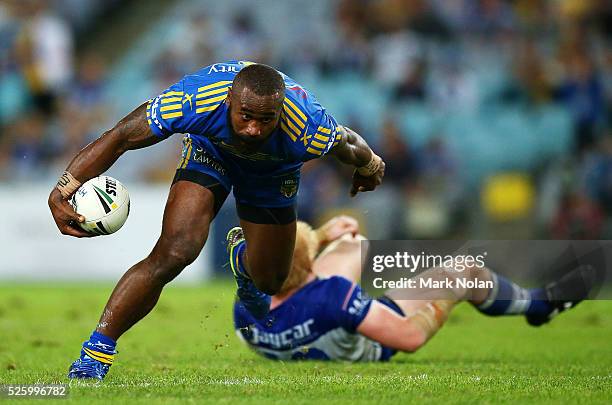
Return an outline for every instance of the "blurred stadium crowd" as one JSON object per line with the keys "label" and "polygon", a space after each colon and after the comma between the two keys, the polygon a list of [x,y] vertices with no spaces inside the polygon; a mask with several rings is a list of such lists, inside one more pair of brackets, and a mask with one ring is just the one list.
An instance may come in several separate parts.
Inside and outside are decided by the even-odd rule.
{"label": "blurred stadium crowd", "polygon": [[[339,209],[351,210],[365,221],[371,238],[612,238],[612,142],[610,101],[612,96],[609,1],[601,0],[288,0],[228,1],[188,0],[168,2],[166,16],[154,24],[141,20],[143,39],[122,37],[112,22],[114,12],[120,14],[125,2],[96,0],[11,0],[0,3],[0,184],[53,180],[81,148],[136,105],[153,96],[185,74],[214,62],[232,59],[254,60],[277,67],[310,89],[340,122],[360,132],[388,164],[385,184],[379,191],[351,200],[348,195],[350,173],[328,158],[306,164],[300,189],[300,216],[315,223]],[[142,154],[136,170],[118,174],[121,179],[151,181],[170,179],[178,156],[178,140],[155,157],[154,165]],[[111,61],[95,43],[87,43],[88,27],[101,21],[108,26],[108,35],[116,35],[115,42],[129,44],[125,58]],[[131,7],[156,7],[160,2],[130,1]]]}

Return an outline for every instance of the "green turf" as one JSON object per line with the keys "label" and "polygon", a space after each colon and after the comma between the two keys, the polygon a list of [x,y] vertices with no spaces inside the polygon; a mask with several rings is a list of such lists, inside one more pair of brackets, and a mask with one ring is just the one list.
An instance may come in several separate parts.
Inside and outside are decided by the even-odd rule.
{"label": "green turf", "polygon": [[[482,316],[467,305],[458,308],[443,329],[424,349],[413,355],[400,354],[387,364],[354,364],[315,362],[285,363],[261,359],[244,347],[234,334],[231,321],[232,286],[228,283],[216,283],[197,288],[168,287],[155,311],[120,340],[118,360],[102,384],[77,382],[71,385],[69,401],[92,403],[128,402],[155,403],[201,402],[230,403],[364,403],[446,402],[451,403],[499,402],[508,403],[546,402],[551,403],[612,403],[612,302],[586,302],[543,328],[529,328],[522,318],[490,318]],[[65,373],[70,362],[77,356],[81,343],[91,331],[112,287],[11,285],[0,287],[0,382],[20,384],[66,382]]]}

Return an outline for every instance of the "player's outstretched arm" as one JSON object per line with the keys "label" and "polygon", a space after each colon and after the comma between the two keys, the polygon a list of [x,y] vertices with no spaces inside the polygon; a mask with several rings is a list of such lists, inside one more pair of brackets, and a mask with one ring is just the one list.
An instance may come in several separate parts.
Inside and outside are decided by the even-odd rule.
{"label": "player's outstretched arm", "polygon": [[414,352],[424,345],[443,325],[456,302],[447,300],[433,300],[420,308],[414,313],[401,316],[377,301],[372,302],[371,307],[366,316],[357,328],[359,333],[386,346],[399,350],[409,352]]}
{"label": "player's outstretched arm", "polygon": [[338,126],[338,131],[341,136],[340,142],[330,151],[337,159],[346,164],[351,165],[356,167],[353,177],[353,182],[349,195],[354,196],[359,192],[371,191],[381,184],[384,176],[385,164],[383,160],[375,154],[362,137],[348,127]]}
{"label": "player's outstretched arm", "polygon": [[86,219],[77,214],[68,202],[72,195],[82,183],[106,171],[126,151],[142,148],[159,142],[162,138],[155,136],[151,131],[146,118],[146,102],[117,123],[114,127],[103,134],[99,138],[82,149],[72,160],[56,185],[51,191],[48,202],[52,214],[58,228],[62,234],[78,237],[89,237],[93,236],[80,228],[75,222],[82,222]]}

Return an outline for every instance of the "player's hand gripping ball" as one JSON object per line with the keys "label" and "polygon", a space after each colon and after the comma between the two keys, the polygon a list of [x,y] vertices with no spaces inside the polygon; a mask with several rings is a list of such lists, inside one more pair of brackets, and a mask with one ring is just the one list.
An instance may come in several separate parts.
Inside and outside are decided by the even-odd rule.
{"label": "player's hand gripping ball", "polygon": [[81,228],[90,233],[96,235],[109,235],[119,230],[125,223],[129,214],[130,206],[130,200],[128,191],[120,182],[109,176],[99,176],[84,183],[74,194],[70,202],[76,212],[85,217],[85,221],[79,224]]}

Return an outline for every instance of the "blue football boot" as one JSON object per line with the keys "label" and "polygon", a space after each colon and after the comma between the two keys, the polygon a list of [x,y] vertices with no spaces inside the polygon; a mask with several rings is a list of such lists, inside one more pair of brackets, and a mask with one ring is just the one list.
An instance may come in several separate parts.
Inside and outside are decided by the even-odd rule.
{"label": "blue football boot", "polygon": [[243,231],[240,227],[234,227],[228,233],[226,237],[227,247],[231,268],[238,288],[237,295],[240,301],[249,312],[257,319],[262,319],[268,314],[271,301],[271,297],[257,289],[254,283],[241,264],[241,256],[246,246]]}
{"label": "blue football boot", "polygon": [[78,359],[71,364],[68,374],[68,378],[75,379],[95,379],[102,380],[108,372],[114,360],[114,356],[117,352],[113,349],[108,347],[102,347],[107,346],[100,343],[96,344],[86,341],[83,345],[79,359]]}
{"label": "blue football boot", "polygon": [[551,304],[551,309],[547,314],[529,315],[526,316],[528,323],[533,326],[540,326],[547,323],[560,313],[572,308],[582,301],[588,298],[589,294],[597,282],[598,275],[596,269],[590,265],[581,265],[565,275],[558,280],[552,282],[544,287],[547,301]]}

